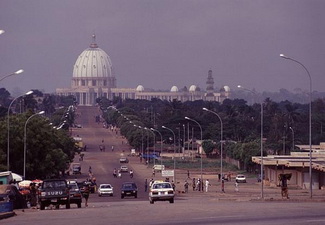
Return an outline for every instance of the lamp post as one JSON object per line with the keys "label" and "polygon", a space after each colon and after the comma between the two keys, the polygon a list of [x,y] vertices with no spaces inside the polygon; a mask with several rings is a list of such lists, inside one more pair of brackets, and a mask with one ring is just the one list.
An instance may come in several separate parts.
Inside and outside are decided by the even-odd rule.
{"label": "lamp post", "polygon": [[223,122],[221,118],[218,113],[215,112],[206,108],[203,108],[203,110],[214,114],[219,118],[221,127],[220,130],[221,128],[220,140],[221,146],[220,153],[221,151],[220,162],[220,173],[222,178],[223,176]]}
{"label": "lamp post", "polygon": [[161,161],[161,167],[162,165],[162,155],[161,157],[163,147],[163,143],[162,134],[157,130],[153,128],[150,128],[151,130],[156,132],[160,135],[161,141],[160,157]]}
{"label": "lamp post", "polygon": [[18,70],[1,78],[0,77],[0,82],[6,78],[14,75],[18,75],[24,72],[25,71],[21,69],[19,70]]}
{"label": "lamp post", "polygon": [[152,129],[146,127],[145,129],[149,131],[153,134],[154,139],[153,146],[153,161],[155,166],[155,156],[156,158],[155,151],[155,142],[156,142],[155,138],[155,134],[152,130]]}
{"label": "lamp post", "polygon": [[163,126],[161,127],[168,130],[171,132],[172,132],[174,139],[174,157],[173,155],[174,161],[174,183],[176,183],[175,177],[175,173],[177,172],[175,172],[176,166],[175,156],[176,150],[176,145],[175,141],[176,137],[174,131],[171,129],[167,127]]}
{"label": "lamp post", "polygon": [[10,159],[9,155],[10,151],[10,119],[9,121],[10,115],[10,110],[12,105],[14,101],[21,97],[26,96],[24,95],[29,95],[33,93],[33,91],[30,91],[24,94],[19,96],[12,100],[8,108],[7,117],[7,169],[9,172],[10,168]]}
{"label": "lamp post", "polygon": [[294,150],[294,145],[295,147],[294,140],[294,131],[292,127],[289,127],[289,128],[292,132],[292,150]]}
{"label": "lamp post", "polygon": [[283,54],[280,54],[280,58],[281,57],[285,59],[290,60],[298,64],[303,67],[307,74],[309,78],[309,167],[310,185],[310,198],[312,198],[312,147],[311,134],[311,125],[312,111],[311,107],[312,101],[312,79],[310,74],[307,68],[300,62],[295,59],[289,57]]}
{"label": "lamp post", "polygon": [[39,112],[32,115],[26,120],[24,128],[24,165],[23,176],[25,180],[26,178],[26,145],[27,147],[26,143],[27,129],[27,124],[29,120],[35,116],[44,114],[44,111]]}
{"label": "lamp post", "polygon": [[[201,134],[201,145],[202,147],[203,137],[202,139],[203,134],[201,125],[195,120],[188,117],[185,117],[186,120],[189,120],[195,122],[199,126]],[[202,152],[200,152],[200,162],[201,166],[200,164],[201,168],[201,182],[203,182],[203,169],[202,156]],[[203,191],[203,187],[202,190],[200,191]]]}
{"label": "lamp post", "polygon": [[[261,169],[260,173],[261,179],[261,199],[265,198],[264,197],[264,184],[263,179],[264,175],[263,154],[263,102],[261,101],[261,115],[260,136],[260,146],[261,164]],[[256,95],[256,92],[245,88],[240,85],[237,86],[237,87],[252,93],[255,95]]]}

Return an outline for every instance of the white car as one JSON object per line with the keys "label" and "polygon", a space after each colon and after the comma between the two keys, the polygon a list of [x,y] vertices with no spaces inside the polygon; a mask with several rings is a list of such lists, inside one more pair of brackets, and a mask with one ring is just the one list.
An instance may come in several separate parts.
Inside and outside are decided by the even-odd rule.
{"label": "white car", "polygon": [[239,183],[246,183],[246,179],[245,175],[241,174],[238,174],[236,177],[236,182]]}
{"label": "white car", "polygon": [[167,182],[155,182],[151,185],[149,193],[149,198],[150,204],[154,204],[155,201],[169,201],[170,203],[174,203],[174,199],[175,193],[171,183]]}
{"label": "white car", "polygon": [[126,166],[121,166],[120,168],[120,172],[128,172],[128,167]]}
{"label": "white car", "polygon": [[100,197],[104,195],[108,195],[113,196],[113,187],[109,184],[100,184],[99,188],[98,189],[98,196]]}

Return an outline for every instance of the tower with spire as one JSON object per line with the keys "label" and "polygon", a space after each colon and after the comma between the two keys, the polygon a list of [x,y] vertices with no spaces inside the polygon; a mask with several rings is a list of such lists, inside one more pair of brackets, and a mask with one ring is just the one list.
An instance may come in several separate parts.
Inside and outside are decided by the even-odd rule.
{"label": "tower with spire", "polygon": [[207,84],[206,91],[206,95],[207,97],[214,96],[214,80],[212,76],[212,72],[211,68],[208,72],[208,77],[206,83]]}

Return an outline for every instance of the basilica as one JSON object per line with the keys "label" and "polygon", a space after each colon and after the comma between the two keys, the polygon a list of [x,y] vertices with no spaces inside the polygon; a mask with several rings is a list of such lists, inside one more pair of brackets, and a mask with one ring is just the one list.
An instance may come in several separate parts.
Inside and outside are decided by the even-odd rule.
{"label": "basilica", "polygon": [[122,99],[141,99],[150,100],[154,98],[171,101],[176,100],[183,102],[188,101],[202,100],[207,101],[214,101],[221,102],[230,96],[230,90],[228,86],[225,86],[217,92],[214,87],[214,80],[212,74],[212,70],[208,70],[206,85],[206,89],[202,90],[195,85],[191,85],[188,89],[186,86],[180,89],[176,86],[172,86],[169,91],[156,91],[146,88],[139,84],[137,87],[131,88],[118,88],[116,84],[116,78],[113,70],[113,66],[109,55],[96,44],[96,35],[93,35],[93,40],[89,47],[79,55],[74,65],[70,88],[58,88],[56,91],[57,94],[67,96],[71,95],[75,96],[79,105],[91,106],[96,104],[96,99],[100,97],[104,97],[111,100],[115,97],[119,97]]}

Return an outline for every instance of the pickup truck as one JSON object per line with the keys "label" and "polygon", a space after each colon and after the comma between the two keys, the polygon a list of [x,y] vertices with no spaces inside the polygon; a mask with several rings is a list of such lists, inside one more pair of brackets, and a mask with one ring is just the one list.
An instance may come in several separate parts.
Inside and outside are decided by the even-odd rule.
{"label": "pickup truck", "polygon": [[60,205],[65,205],[67,210],[68,209],[70,208],[70,197],[69,188],[66,180],[64,179],[51,179],[47,180],[44,180],[40,189],[39,194],[39,199],[40,209],[43,210],[48,206],[51,205],[55,205],[56,208],[59,209]]}

